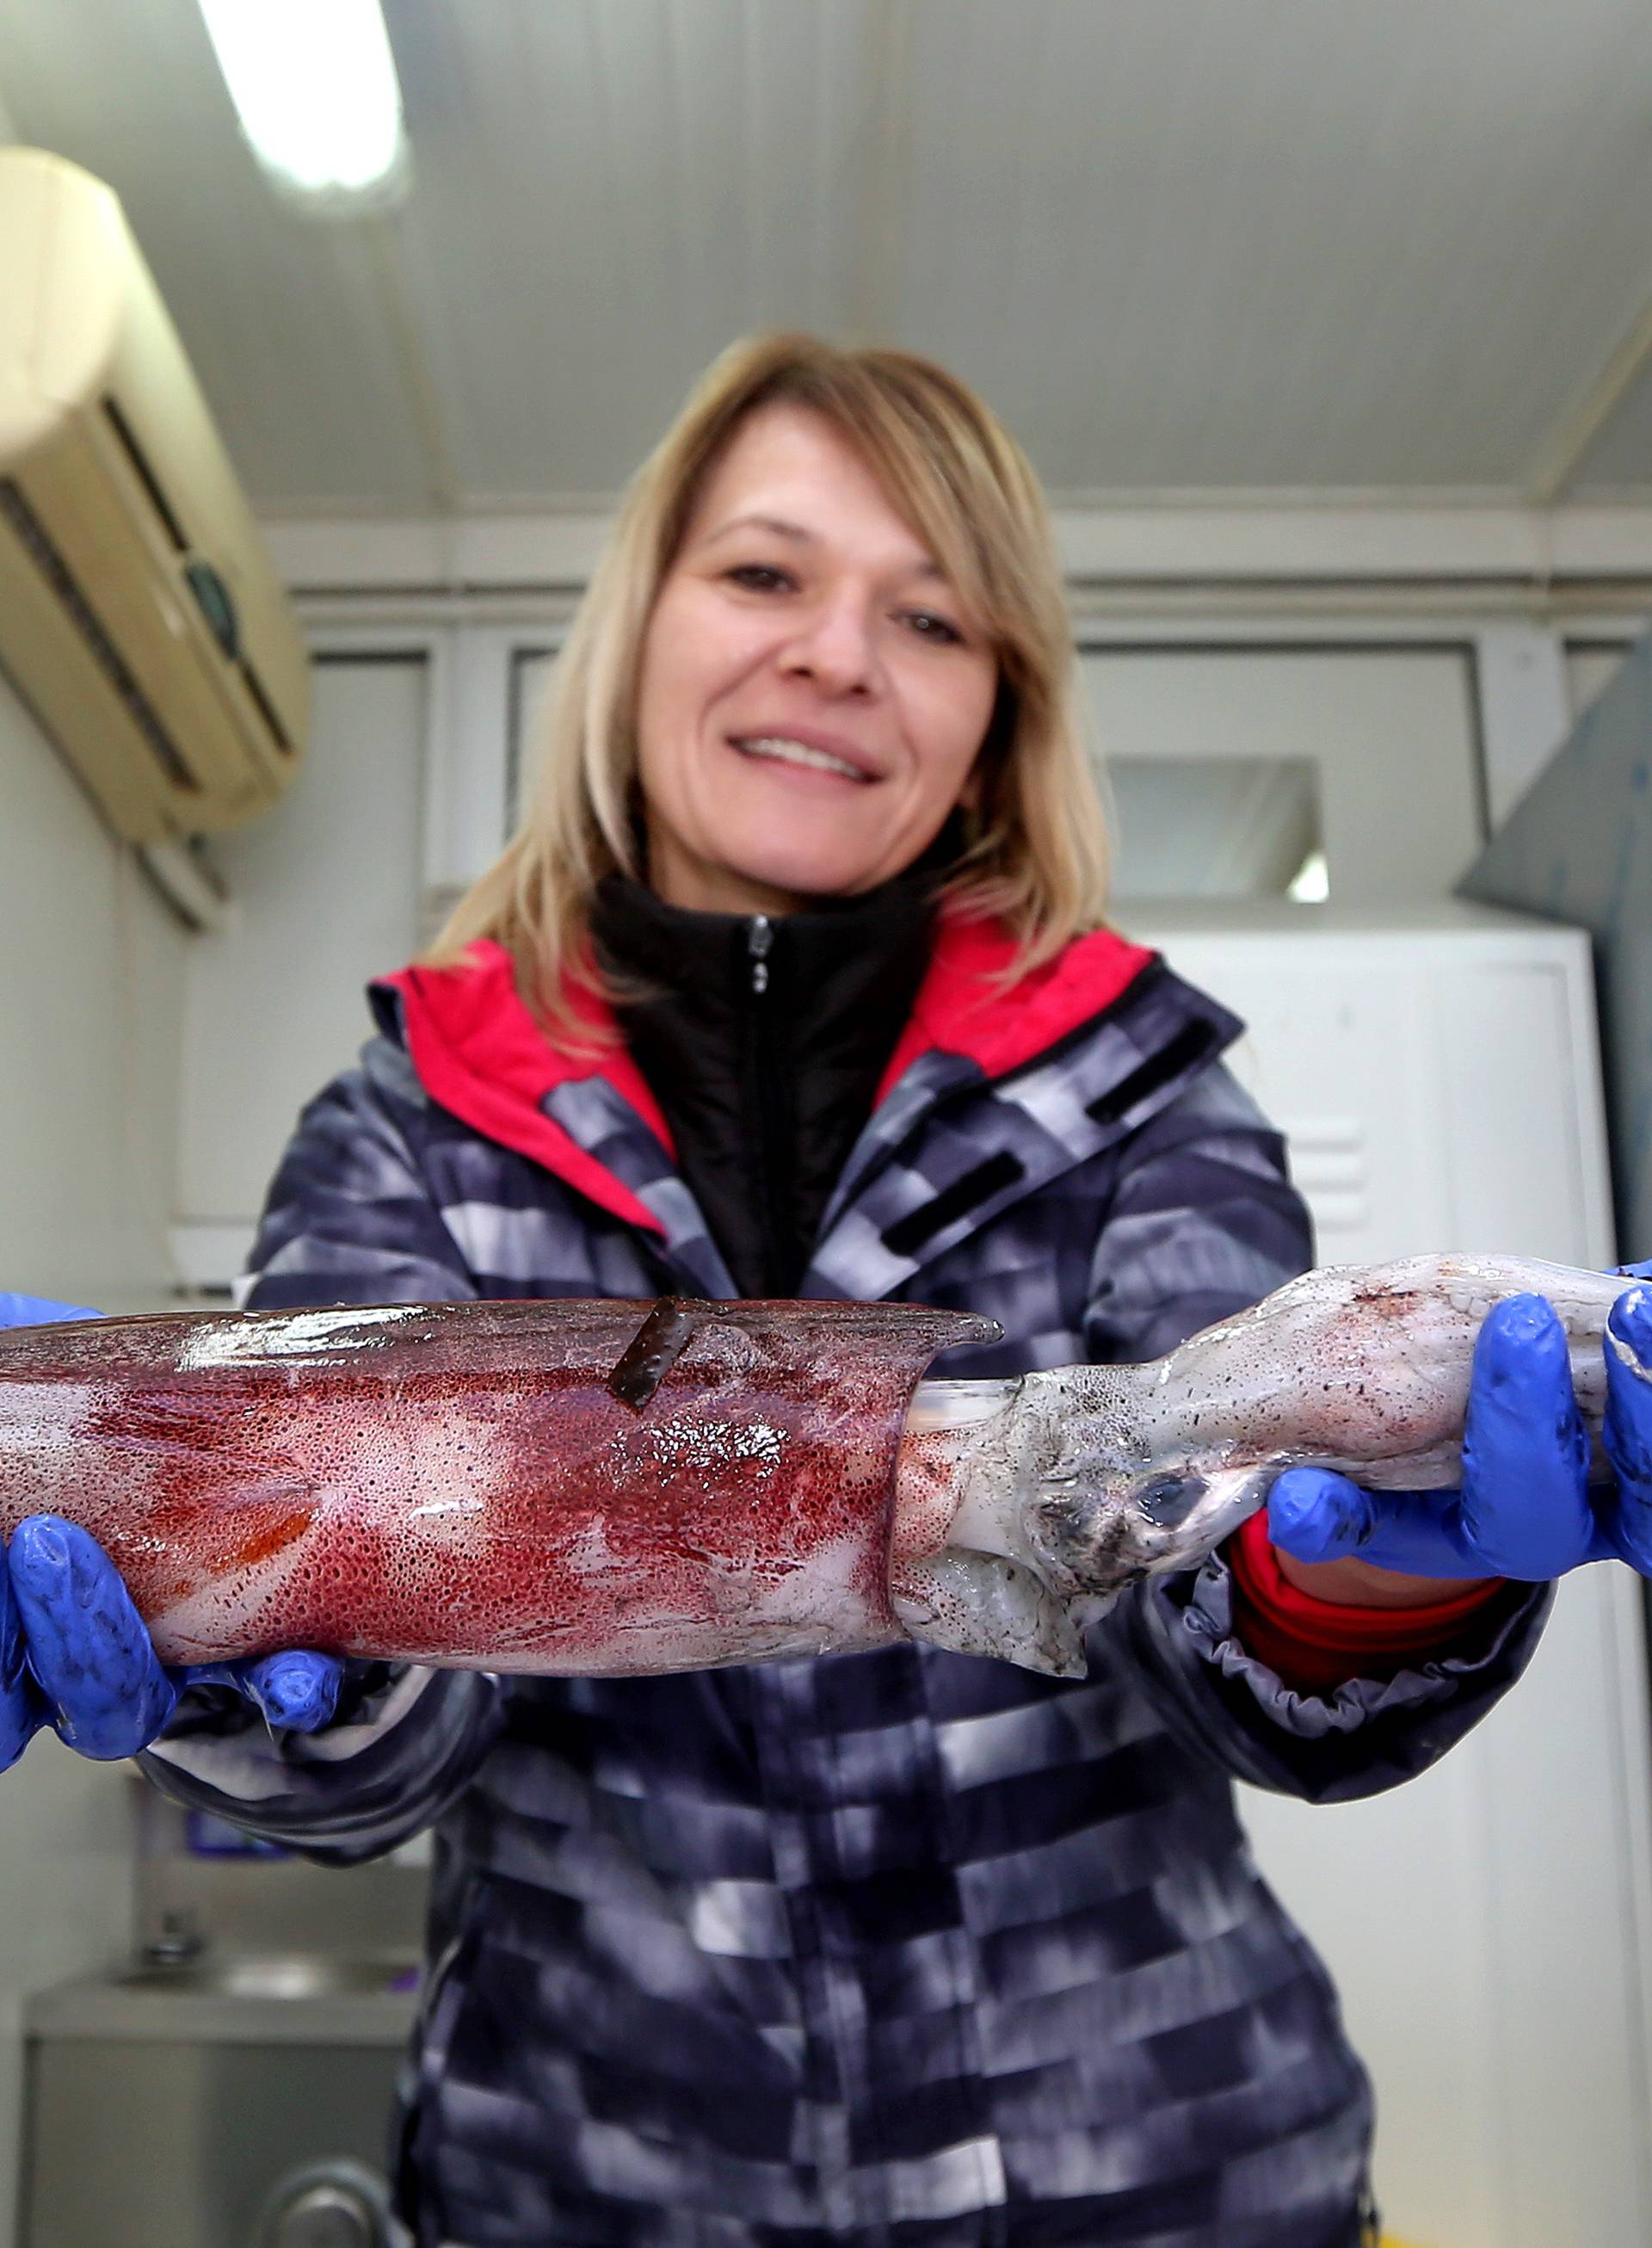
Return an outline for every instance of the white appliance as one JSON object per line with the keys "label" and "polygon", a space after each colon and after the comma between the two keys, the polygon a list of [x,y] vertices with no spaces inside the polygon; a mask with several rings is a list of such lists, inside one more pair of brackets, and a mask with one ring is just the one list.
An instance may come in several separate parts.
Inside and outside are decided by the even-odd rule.
{"label": "white appliance", "polygon": [[[1329,1962],[1378,2097],[1376,2184],[1389,2231],[1422,2248],[1612,2248],[1652,2240],[1652,1859],[1647,1687],[1639,1580],[1612,1564],[1568,1577],[1533,1669],[1488,1720],[1426,1776],[1369,1803],[1319,1809],[1244,1790],[1244,1813],[1260,1866]],[[1287,1134],[1294,1173],[1315,1215],[1321,1262],[1366,1261],[1444,1248],[1508,1251],[1603,1268],[1614,1258],[1588,939],[1583,932],[1468,906],[1354,916],[1320,908],[1167,908],[1131,911],[1127,933],[1162,948],[1172,966],[1232,1006],[1251,1026],[1232,1065]]]}
{"label": "white appliance", "polygon": [[38,149],[0,147],[0,665],[123,837],[147,846],[234,826],[272,804],[296,771],[308,728],[309,682],[305,646],[181,345],[113,191],[73,165]]}

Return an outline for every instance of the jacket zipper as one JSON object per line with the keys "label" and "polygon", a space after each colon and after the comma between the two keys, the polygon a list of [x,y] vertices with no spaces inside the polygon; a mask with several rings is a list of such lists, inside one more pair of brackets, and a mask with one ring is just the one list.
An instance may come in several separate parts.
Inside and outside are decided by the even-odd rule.
{"label": "jacket zipper", "polygon": [[747,930],[747,950],[750,965],[750,984],[753,994],[761,997],[767,993],[769,974],[768,962],[773,942],[773,927],[768,916],[760,914],[752,919]]}
{"label": "jacket zipper", "polygon": [[790,1284],[781,1276],[781,1253],[787,1230],[779,1203],[779,1183],[788,1172],[787,1129],[783,1086],[775,1049],[772,1004],[768,1003],[775,932],[770,916],[758,914],[747,923],[747,942],[754,1076],[757,1111],[758,1205],[761,1212],[765,1292],[778,1292]]}

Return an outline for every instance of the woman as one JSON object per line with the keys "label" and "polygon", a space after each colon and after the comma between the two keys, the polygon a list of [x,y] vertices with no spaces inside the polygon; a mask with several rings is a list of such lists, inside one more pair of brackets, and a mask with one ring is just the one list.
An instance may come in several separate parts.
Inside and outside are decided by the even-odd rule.
{"label": "woman", "polygon": [[[1102,926],[1103,826],[1072,716],[1070,646],[1043,503],[1023,457],[978,399],[924,361],[784,338],[737,347],[713,368],[634,485],[560,664],[536,795],[518,835],[424,962],[375,988],[379,1036],[304,1114],[276,1180],[252,1261],[251,1306],[520,1295],[905,1297],[990,1312],[1006,1340],[951,1362],[959,1374],[1153,1355],[1302,1268],[1310,1233],[1273,1134],[1220,1064],[1233,1018]],[[272,1732],[222,1686],[193,1688],[144,1761],[167,1792],[327,1859],[359,1860],[436,1823],[431,1948],[401,2140],[401,2203],[420,2245],[1200,2243],[1202,2248],[1352,2248],[1363,2224],[1369,2098],[1322,1970],[1252,1869],[1232,1813],[1230,1774],[1322,1800],[1369,1793],[1423,1767],[1484,1714],[1523,1665],[1539,1625],[1541,1589],[1494,1581],[1471,1540],[1405,1574],[1361,1559],[1294,1562],[1257,1525],[1200,1572],[1129,1598],[1093,1635],[1090,1677],[1073,1685],[924,1648],[653,1679],[550,1681],[350,1667],[329,1723],[337,1667],[302,1657],[237,1682],[281,1721]],[[1479,1527],[1575,1472],[1549,1319],[1528,1304],[1482,1351],[1519,1443],[1485,1422]],[[1298,1541],[1330,1540],[1361,1495],[1296,1477]],[[13,1546],[24,1625],[50,1625],[31,1532]]]}

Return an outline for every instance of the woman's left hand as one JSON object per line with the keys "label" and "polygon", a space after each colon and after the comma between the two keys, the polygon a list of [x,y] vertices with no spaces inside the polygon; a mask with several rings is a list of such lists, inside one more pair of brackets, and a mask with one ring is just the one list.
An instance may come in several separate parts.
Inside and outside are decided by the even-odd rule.
{"label": "woman's left hand", "polygon": [[1615,1486],[1589,1491],[1589,1443],[1573,1396],[1564,1330],[1546,1299],[1534,1294],[1512,1298],[1492,1307],[1478,1337],[1466,1418],[1460,1491],[1370,1491],[1326,1469],[1293,1468],[1276,1479],[1268,1500],[1268,1529],[1273,1545],[1301,1566],[1287,1572],[1305,1589],[1348,1604],[1420,1605],[1441,1596],[1437,1580],[1485,1578],[1545,1581],[1594,1559],[1619,1559],[1652,1576],[1652,1289],[1631,1285],[1611,1309],[1604,1348],[1608,1394],[1603,1444],[1616,1475]]}

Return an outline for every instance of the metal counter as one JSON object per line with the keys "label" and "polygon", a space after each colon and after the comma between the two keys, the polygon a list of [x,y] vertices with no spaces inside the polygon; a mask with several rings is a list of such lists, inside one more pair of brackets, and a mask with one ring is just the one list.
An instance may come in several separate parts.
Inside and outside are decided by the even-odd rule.
{"label": "metal counter", "polygon": [[[311,2242],[374,2248],[390,2238],[379,2217],[354,2213],[358,2200],[378,2203],[385,2172],[393,2084],[415,2006],[407,1961],[351,1962],[284,1954],[79,1979],[38,1993],[26,2005],[27,2077],[21,2248],[297,2248]],[[364,2193],[317,2189],[312,2182],[332,2172],[360,2179]]]}

